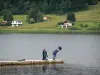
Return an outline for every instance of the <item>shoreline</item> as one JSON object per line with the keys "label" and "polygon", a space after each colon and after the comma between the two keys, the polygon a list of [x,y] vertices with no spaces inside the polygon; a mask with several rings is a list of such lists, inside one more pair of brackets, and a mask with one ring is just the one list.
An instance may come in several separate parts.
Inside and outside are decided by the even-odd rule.
{"label": "shoreline", "polygon": [[4,34],[17,33],[21,33],[34,34],[100,34],[100,30],[74,30],[60,29],[0,29],[0,34]]}

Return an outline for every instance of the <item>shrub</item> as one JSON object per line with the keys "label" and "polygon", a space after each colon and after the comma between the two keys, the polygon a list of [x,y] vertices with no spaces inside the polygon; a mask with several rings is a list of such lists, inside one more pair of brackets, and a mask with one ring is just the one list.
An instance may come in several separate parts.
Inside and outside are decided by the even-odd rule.
{"label": "shrub", "polygon": [[30,18],[29,21],[30,24],[35,23],[35,20],[32,18]]}
{"label": "shrub", "polygon": [[80,24],[79,26],[83,28],[87,28],[88,26],[88,24]]}
{"label": "shrub", "polygon": [[90,26],[92,27],[88,27],[87,30],[100,30],[100,27],[98,26]]}
{"label": "shrub", "polygon": [[9,22],[5,24],[0,24],[0,26],[11,26],[11,23]]}
{"label": "shrub", "polygon": [[63,25],[65,23],[61,22],[58,22],[57,25]]}
{"label": "shrub", "polygon": [[100,23],[99,21],[97,25],[100,27]]}
{"label": "shrub", "polygon": [[9,22],[4,26],[11,26],[11,22]]}
{"label": "shrub", "polygon": [[78,27],[75,26],[71,26],[73,27],[68,27],[68,30],[81,30],[81,28],[77,26]]}

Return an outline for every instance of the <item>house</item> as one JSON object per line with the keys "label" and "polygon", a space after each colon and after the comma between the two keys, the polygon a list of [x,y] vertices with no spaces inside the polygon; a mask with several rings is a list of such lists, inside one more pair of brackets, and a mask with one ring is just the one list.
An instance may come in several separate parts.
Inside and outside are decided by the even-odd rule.
{"label": "house", "polygon": [[22,21],[16,20],[17,21],[13,21],[11,22],[12,26],[13,28],[13,26],[17,26],[22,25]]}
{"label": "house", "polygon": [[72,26],[72,23],[68,21],[64,21],[64,24],[60,26],[63,28],[66,28]]}
{"label": "house", "polygon": [[1,24],[7,24],[7,21],[2,21]]}
{"label": "house", "polygon": [[48,18],[49,17],[45,16],[44,15],[43,20],[48,20]]}

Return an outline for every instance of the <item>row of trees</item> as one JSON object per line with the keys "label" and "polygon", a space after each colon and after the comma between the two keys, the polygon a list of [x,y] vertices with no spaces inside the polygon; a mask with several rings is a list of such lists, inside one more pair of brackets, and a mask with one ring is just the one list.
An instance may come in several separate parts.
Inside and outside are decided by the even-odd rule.
{"label": "row of trees", "polygon": [[43,17],[42,19],[42,13],[58,13],[60,14],[71,11],[76,11],[82,9],[84,9],[88,7],[87,5],[90,4],[95,4],[99,1],[97,0],[0,0],[0,15],[3,15],[3,19],[8,21],[12,21],[13,19],[12,14],[14,15],[19,14],[17,15],[22,14],[28,14],[27,18],[27,22],[32,23],[38,22],[42,21]]}
{"label": "row of trees", "polygon": [[81,8],[85,8],[87,4],[87,3],[92,4],[92,2],[97,3],[98,0],[0,0],[0,10],[1,14],[3,14],[5,9],[7,9],[12,10],[10,11],[14,14],[26,14],[29,12],[27,11],[34,7],[36,7],[41,11],[45,13],[51,13],[56,12],[54,13],[61,12],[66,12],[70,10],[76,10]]}

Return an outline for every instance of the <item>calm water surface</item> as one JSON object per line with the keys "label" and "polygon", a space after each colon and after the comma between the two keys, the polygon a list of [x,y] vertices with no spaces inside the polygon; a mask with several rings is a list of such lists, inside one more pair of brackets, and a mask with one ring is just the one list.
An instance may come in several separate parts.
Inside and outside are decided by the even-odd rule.
{"label": "calm water surface", "polygon": [[65,61],[65,64],[59,65],[51,65],[33,66],[26,66],[8,67],[0,67],[0,75],[100,75],[100,35],[67,35],[61,34],[63,35],[51,34],[0,34],[0,60],[17,60],[25,58],[26,59],[42,59],[42,53],[41,53],[43,48],[46,48],[48,52],[49,57],[48,58],[52,59],[52,51],[56,49],[59,45],[63,47],[63,49],[62,51],[58,53],[57,58]]}

